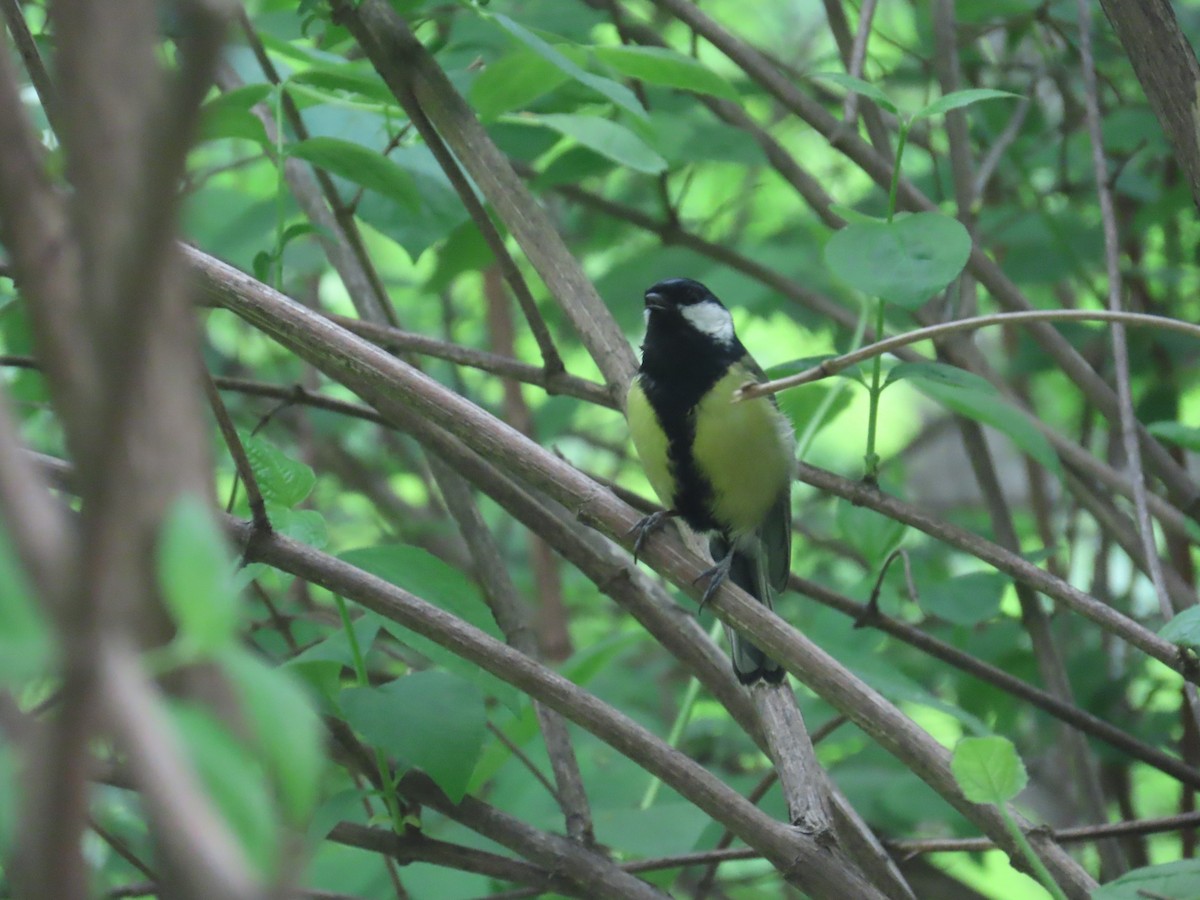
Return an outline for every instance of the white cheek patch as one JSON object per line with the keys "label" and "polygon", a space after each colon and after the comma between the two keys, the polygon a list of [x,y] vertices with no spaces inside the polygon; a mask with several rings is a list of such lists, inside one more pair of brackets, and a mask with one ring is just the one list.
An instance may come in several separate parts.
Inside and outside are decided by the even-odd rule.
{"label": "white cheek patch", "polygon": [[697,330],[723,343],[731,343],[734,338],[734,328],[732,318],[728,310],[716,303],[706,301],[692,305],[681,307],[681,313],[688,322]]}

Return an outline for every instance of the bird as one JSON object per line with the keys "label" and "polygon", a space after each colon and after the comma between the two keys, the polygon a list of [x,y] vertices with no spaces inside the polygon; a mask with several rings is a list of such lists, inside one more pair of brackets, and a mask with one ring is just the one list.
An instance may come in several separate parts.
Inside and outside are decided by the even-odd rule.
{"label": "bird", "polygon": [[[780,411],[773,395],[734,402],[734,393],[747,384],[766,380],[765,374],[738,339],[729,310],[703,283],[687,278],[670,278],[653,284],[644,294],[646,330],[640,367],[627,392],[626,413],[631,438],[646,475],[665,508],[640,520],[633,528],[635,561],[647,538],[669,518],[680,517],[692,530],[707,535],[715,565],[695,580],[707,579],[701,609],[727,578],[771,609],[774,595],[785,588],[790,569],[791,539],[791,482],[795,467],[795,432],[789,419]],[[733,629],[729,630],[734,673],[742,684],[781,683],[786,673],[781,665]]]}

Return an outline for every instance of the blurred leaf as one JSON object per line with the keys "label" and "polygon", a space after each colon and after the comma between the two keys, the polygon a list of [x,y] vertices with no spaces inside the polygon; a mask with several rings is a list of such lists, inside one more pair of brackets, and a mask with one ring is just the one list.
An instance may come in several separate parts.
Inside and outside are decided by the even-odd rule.
{"label": "blurred leaf", "polygon": [[56,654],[55,639],[42,613],[36,604],[27,579],[5,530],[0,526],[0,684],[17,684],[47,674]]}
{"label": "blurred leaf", "polygon": [[945,95],[914,113],[912,117],[913,121],[942,114],[951,110],[960,108],[989,99],[1019,99],[1020,95],[1005,91],[989,89],[967,89],[958,91]]}
{"label": "blurred leaf", "polygon": [[398,107],[398,102],[387,86],[370,66],[363,63],[332,63],[326,62],[292,75],[286,84],[309,86],[328,91],[339,91],[358,96],[374,103],[379,103]]}
{"label": "blurred leaf", "polygon": [[852,222],[834,234],[825,247],[825,262],[837,277],[868,296],[877,297],[908,309],[916,309],[942,290],[961,273],[971,252],[971,240],[965,228],[956,220],[938,213],[924,212],[898,218],[891,222]]}
{"label": "blurred leaf", "polygon": [[203,654],[211,653],[232,641],[239,623],[240,603],[239,592],[234,581],[234,564],[224,539],[217,527],[208,504],[193,495],[185,494],[179,497],[168,511],[161,528],[157,549],[159,586],[166,604],[179,630],[179,637],[191,651]]}
{"label": "blurred leaf", "polygon": [[592,811],[597,839],[604,845],[617,849],[634,858],[658,857],[685,853],[694,849],[702,833],[712,820],[693,805],[685,802],[659,802],[647,809],[633,808],[606,808],[599,806]]}
{"label": "blurred leaf", "polygon": [[1147,430],[1154,436],[1192,452],[1200,453],[1200,428],[1190,427],[1174,421],[1161,421],[1147,425]]}
{"label": "blurred leaf", "polygon": [[315,806],[324,762],[323,743],[324,730],[307,695],[287,671],[266,664],[258,658],[239,647],[231,647],[220,656],[220,662],[238,694],[260,758],[277,781],[284,811],[293,824],[303,824]]}
{"label": "blurred leaf", "polygon": [[0,731],[0,856],[5,859],[13,859],[18,835],[18,826],[23,798],[23,783],[16,753],[6,739],[4,733]]}
{"label": "blurred leaf", "polygon": [[527,113],[519,116],[506,117],[505,121],[517,124],[542,125],[557,131],[605,157],[636,171],[654,174],[666,170],[667,162],[630,130],[615,122],[594,116],[562,114],[536,114]]}
{"label": "blurred leaf", "polygon": [[1146,900],[1151,897],[1175,900],[1197,900],[1200,896],[1200,860],[1185,859],[1139,868],[1126,873],[1094,890],[1091,895],[1091,900]]}
{"label": "blurred leaf", "polygon": [[737,91],[723,78],[694,58],[664,47],[636,46],[596,46],[592,51],[596,58],[628,77],[648,83],[706,94],[730,100],[738,100]]}
{"label": "blurred leaf", "polygon": [[613,80],[587,72],[541,37],[503,14],[489,12],[486,17],[497,24],[528,48],[559,69],[568,76],[610,100],[641,119],[648,115],[635,95],[628,88]]}
{"label": "blurred leaf", "polygon": [[814,79],[838,85],[850,92],[859,94],[873,101],[882,108],[893,113],[899,112],[897,107],[884,91],[875,85],[846,73],[833,72],[817,73],[809,76]]}
{"label": "blurred leaf", "polygon": [[352,142],[331,137],[313,137],[293,144],[288,149],[288,155],[305,160],[320,168],[381,194],[409,211],[416,211],[420,206],[420,197],[410,174],[379,151]]}
{"label": "blurred leaf", "polygon": [[474,686],[450,674],[432,671],[414,673],[379,687],[355,687],[344,690],[339,699],[349,724],[373,745],[425,771],[455,804],[462,799],[481,750],[485,733],[486,715],[482,697]]}
{"label": "blurred leaf", "polygon": [[239,138],[249,140],[264,146],[272,146],[263,123],[250,109],[268,98],[272,92],[272,86],[265,84],[254,84],[224,92],[204,104],[200,112],[200,140],[210,140],[224,138]]}
{"label": "blurred leaf", "polygon": [[1159,630],[1159,634],[1163,639],[1196,652],[1200,652],[1200,607],[1194,606],[1188,608],[1177,614]]}
{"label": "blurred leaf", "polygon": [[238,742],[220,722],[207,711],[197,706],[175,703],[171,708],[172,719],[182,744],[204,787],[235,836],[236,845],[245,853],[247,860],[261,876],[271,877],[279,860],[281,832],[276,823],[275,809],[262,768],[256,756]]}
{"label": "blurred leaf", "polygon": [[919,586],[919,603],[926,612],[958,625],[972,626],[993,618],[999,610],[1003,594],[1010,581],[1007,577],[995,572],[973,572],[943,581]]}
{"label": "blurred leaf", "polygon": [[1025,786],[1028,779],[1025,768],[1012,743],[1005,738],[997,736],[963,738],[956,746],[951,761],[952,773],[967,799],[973,802],[1000,805],[1016,797]]}

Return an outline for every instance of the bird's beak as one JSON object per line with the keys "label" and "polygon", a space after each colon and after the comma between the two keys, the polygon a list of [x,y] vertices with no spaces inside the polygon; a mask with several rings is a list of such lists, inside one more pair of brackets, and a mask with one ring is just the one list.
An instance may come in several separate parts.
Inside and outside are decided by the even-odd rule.
{"label": "bird's beak", "polygon": [[668,307],[664,298],[659,294],[652,292],[645,293],[645,309],[651,310],[665,311]]}

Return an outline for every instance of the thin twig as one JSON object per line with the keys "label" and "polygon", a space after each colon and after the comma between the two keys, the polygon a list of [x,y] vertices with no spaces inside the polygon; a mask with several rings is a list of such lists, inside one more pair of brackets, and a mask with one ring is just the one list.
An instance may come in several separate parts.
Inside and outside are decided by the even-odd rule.
{"label": "thin twig", "polygon": [[746,385],[737,393],[736,400],[745,400],[776,393],[788,388],[817,381],[836,374],[855,364],[912,344],[991,326],[1054,321],[1103,321],[1164,329],[1200,338],[1200,325],[1167,317],[1113,310],[1077,310],[1062,309],[999,313],[951,321],[918,329],[878,341],[843,355],[829,358],[817,365],[791,376],[760,383]]}
{"label": "thin twig", "polygon": [[205,369],[202,380],[207,398],[235,467],[238,476],[245,485],[248,502],[255,527],[268,532],[272,526],[266,510],[265,502],[247,453],[211,375]]}

